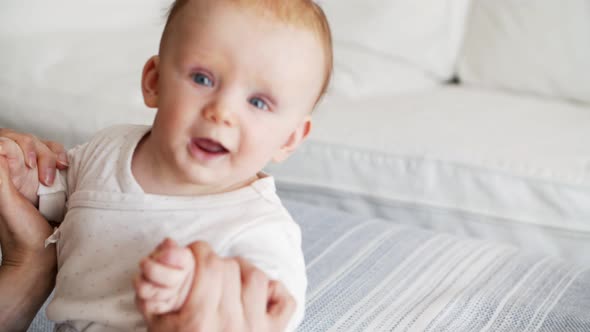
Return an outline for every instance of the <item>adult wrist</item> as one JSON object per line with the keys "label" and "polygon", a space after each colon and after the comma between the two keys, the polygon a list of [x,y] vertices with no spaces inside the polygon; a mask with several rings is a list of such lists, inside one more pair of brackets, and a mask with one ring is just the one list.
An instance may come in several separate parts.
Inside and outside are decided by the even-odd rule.
{"label": "adult wrist", "polygon": [[44,255],[40,256],[28,255],[25,261],[7,263],[6,265],[4,259],[0,268],[0,292],[2,295],[0,298],[0,326],[3,326],[3,331],[25,331],[53,289],[57,272],[56,256]]}
{"label": "adult wrist", "polygon": [[0,242],[0,246],[2,253],[2,265],[9,266],[13,268],[48,270],[55,266],[57,261],[55,247],[54,245],[46,247],[42,244],[36,245],[35,247],[27,246],[23,244],[18,245],[9,241]]}

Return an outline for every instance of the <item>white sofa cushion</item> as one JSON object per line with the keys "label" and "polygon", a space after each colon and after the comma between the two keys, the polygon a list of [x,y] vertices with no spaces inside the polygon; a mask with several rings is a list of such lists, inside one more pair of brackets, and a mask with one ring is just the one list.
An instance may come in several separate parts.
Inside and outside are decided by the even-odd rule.
{"label": "white sofa cushion", "polygon": [[432,86],[436,83],[450,79],[453,75],[465,27],[465,19],[470,0],[319,0],[318,2],[324,9],[332,27],[334,41],[335,63],[335,74],[330,93],[356,97],[405,92]]}
{"label": "white sofa cushion", "polygon": [[569,0],[565,1],[547,0],[474,0],[468,22],[468,27],[464,45],[460,58],[459,75],[462,81],[480,86],[505,88],[514,90],[564,98],[590,103],[590,0]]}
{"label": "white sofa cushion", "polygon": [[590,190],[590,108],[557,101],[550,101],[476,89],[450,86],[404,95],[351,101],[327,98],[315,115],[314,129],[309,141],[282,165],[271,165],[268,169],[276,178],[283,197],[301,200],[418,224],[426,227],[505,241],[590,265]]}

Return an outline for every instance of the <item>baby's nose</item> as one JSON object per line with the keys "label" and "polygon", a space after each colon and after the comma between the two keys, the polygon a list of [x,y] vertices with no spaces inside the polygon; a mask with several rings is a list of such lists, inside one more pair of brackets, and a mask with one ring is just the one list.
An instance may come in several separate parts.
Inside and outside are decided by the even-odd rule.
{"label": "baby's nose", "polygon": [[229,107],[218,104],[220,103],[216,103],[207,106],[204,111],[204,117],[208,120],[218,124],[230,127],[234,127],[236,122],[234,113],[230,109]]}

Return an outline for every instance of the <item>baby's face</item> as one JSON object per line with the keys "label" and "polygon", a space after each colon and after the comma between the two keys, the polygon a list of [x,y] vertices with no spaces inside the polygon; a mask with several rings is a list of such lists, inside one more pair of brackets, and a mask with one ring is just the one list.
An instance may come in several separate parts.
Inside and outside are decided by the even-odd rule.
{"label": "baby's face", "polygon": [[310,113],[319,94],[324,76],[323,50],[319,41],[311,31],[286,25],[267,17],[262,17],[254,11],[236,7],[223,1],[212,1],[205,14],[198,15],[192,1],[173,19],[170,37],[157,63],[157,113],[152,133],[154,144],[158,153],[179,181],[208,186],[220,191],[231,190],[247,183],[271,160],[280,161],[286,158],[307,134],[310,124]]}

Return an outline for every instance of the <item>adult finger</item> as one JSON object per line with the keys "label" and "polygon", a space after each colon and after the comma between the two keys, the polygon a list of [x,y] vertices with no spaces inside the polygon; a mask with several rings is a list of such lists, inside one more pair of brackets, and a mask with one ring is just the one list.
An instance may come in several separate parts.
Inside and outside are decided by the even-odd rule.
{"label": "adult finger", "polygon": [[190,313],[199,310],[216,310],[221,299],[222,289],[222,265],[221,260],[206,242],[198,241],[189,245],[189,248],[192,252],[195,259],[195,270],[192,285],[186,302],[182,310]]}
{"label": "adult finger", "polygon": [[[187,299],[181,309],[177,312],[161,315],[154,315],[148,318],[148,331],[152,332],[169,331],[218,331],[220,321],[218,311],[218,307],[221,299],[222,281],[223,277],[221,259],[215,254],[210,246],[204,242],[198,241],[188,246],[192,253],[195,259],[195,272],[190,292]],[[141,301],[137,304],[141,305]]]}
{"label": "adult finger", "polygon": [[69,162],[68,160],[66,151],[62,144],[53,141],[47,140],[40,141],[47,146],[55,155],[57,159],[56,164],[57,168],[62,170],[67,168],[69,166]]}
{"label": "adult finger", "polygon": [[296,303],[294,299],[283,284],[278,281],[271,281],[269,285],[269,300],[267,312],[267,315],[271,322],[271,326],[273,326],[273,331],[281,331],[285,330],[296,309]]}
{"label": "adult finger", "polygon": [[236,259],[240,266],[242,286],[242,305],[244,312],[244,316],[253,328],[265,319],[266,319],[266,314],[268,294],[268,289],[269,279],[264,273],[241,257]]}
{"label": "adult finger", "polygon": [[34,137],[33,142],[35,150],[35,154],[37,158],[37,163],[39,171],[39,180],[44,184],[48,186],[52,185],[54,181],[56,174],[56,169],[58,164],[57,159],[58,158],[57,154],[50,149],[45,143]]}
{"label": "adult finger", "polygon": [[230,331],[241,330],[245,322],[241,295],[242,287],[240,266],[235,258],[226,258],[222,260],[223,280],[222,295],[218,310],[222,316],[224,321],[225,329]]}

